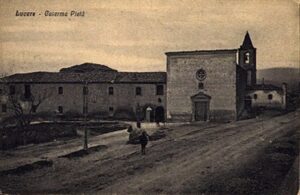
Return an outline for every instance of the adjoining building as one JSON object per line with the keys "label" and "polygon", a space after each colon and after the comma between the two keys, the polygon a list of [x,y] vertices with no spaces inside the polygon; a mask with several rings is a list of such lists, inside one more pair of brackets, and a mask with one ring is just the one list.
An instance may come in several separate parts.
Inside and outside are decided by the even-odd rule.
{"label": "adjoining building", "polygon": [[245,102],[246,100],[246,104],[245,107],[247,110],[252,109],[264,108],[265,109],[270,109],[285,110],[287,106],[287,84],[283,83],[281,88],[271,84],[266,84],[262,83],[262,84],[247,87],[247,92]]}
{"label": "adjoining building", "polygon": [[256,107],[277,108],[286,109],[286,85],[281,88],[274,86],[256,84],[256,50],[247,31],[241,46],[237,49],[167,52],[167,72],[120,72],[103,65],[87,63],[62,69],[58,72],[37,72],[12,75],[1,79],[0,99],[2,108],[0,116],[5,117],[13,114],[10,108],[9,97],[16,97],[22,101],[22,106],[28,107],[28,102],[34,100],[38,104],[42,100],[39,106],[29,107],[33,113],[54,113],[58,115],[92,115],[101,118],[124,118],[135,120],[145,120],[152,121],[156,120],[181,121],[238,120],[250,110]]}
{"label": "adjoining building", "polygon": [[78,116],[86,114],[93,115],[103,118],[111,117],[129,119],[135,120],[139,116],[141,120],[145,118],[146,109],[151,109],[149,120],[154,121],[158,117],[163,120],[165,110],[166,72],[119,72],[106,66],[96,64],[86,63],[84,64],[62,69],[58,72],[37,72],[21,74],[15,74],[1,79],[1,88],[2,96],[1,101],[2,109],[1,116],[13,114],[13,110],[9,109],[10,106],[9,97],[16,96],[26,104],[27,101],[31,101],[33,97],[37,102],[39,98],[43,102],[38,106],[37,110],[33,110],[34,113],[38,113],[64,115],[71,115]]}

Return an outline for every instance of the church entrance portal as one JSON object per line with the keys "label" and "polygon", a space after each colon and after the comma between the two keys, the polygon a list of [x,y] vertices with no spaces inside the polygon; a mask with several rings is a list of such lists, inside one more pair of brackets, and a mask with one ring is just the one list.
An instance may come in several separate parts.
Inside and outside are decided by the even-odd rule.
{"label": "church entrance portal", "polygon": [[192,102],[193,106],[193,121],[207,121],[209,118],[209,105],[211,97],[207,95],[202,92],[199,93],[191,97]]}
{"label": "church entrance portal", "polygon": [[195,102],[195,121],[205,121],[207,120],[208,106],[208,102],[204,101],[198,101],[200,102]]}

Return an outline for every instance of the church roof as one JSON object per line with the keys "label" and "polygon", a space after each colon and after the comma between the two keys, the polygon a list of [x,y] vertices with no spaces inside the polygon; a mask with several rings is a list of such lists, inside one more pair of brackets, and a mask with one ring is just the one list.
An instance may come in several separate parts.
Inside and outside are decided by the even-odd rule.
{"label": "church roof", "polygon": [[86,64],[78,65],[63,69],[58,72],[39,72],[23,73],[11,75],[0,79],[0,82],[17,83],[82,83],[86,82],[93,83],[166,83],[166,72],[119,72],[115,70],[103,65],[91,64]]}
{"label": "church roof", "polygon": [[168,52],[164,53],[168,56],[173,55],[182,55],[199,54],[223,54],[236,53],[237,51],[237,49],[219,49],[215,50],[202,50],[186,51],[180,51]]}
{"label": "church roof", "polygon": [[253,45],[249,34],[247,30],[247,32],[245,36],[244,40],[241,46],[239,47],[242,49],[252,49],[255,47]]}
{"label": "church roof", "polygon": [[[228,54],[237,52],[238,49],[217,49],[215,50],[203,50],[185,51],[176,51],[168,52],[164,53],[168,56],[181,55],[189,55],[200,54],[198,55],[205,54]],[[253,45],[248,31],[247,31],[244,38],[242,45],[241,44],[240,49],[254,49],[254,47]]]}

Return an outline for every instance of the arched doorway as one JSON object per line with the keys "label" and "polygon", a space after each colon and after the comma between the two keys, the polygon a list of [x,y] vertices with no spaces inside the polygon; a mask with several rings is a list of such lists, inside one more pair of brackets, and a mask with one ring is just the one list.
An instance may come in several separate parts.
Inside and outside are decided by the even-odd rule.
{"label": "arched doorway", "polygon": [[143,111],[142,115],[143,114],[141,118],[142,120],[146,120],[148,122],[154,122],[155,118],[154,119],[155,115],[155,106],[151,104],[147,104],[143,106]]}
{"label": "arched doorway", "polygon": [[192,121],[208,121],[209,119],[209,114],[210,110],[209,109],[210,105],[210,101],[211,97],[210,96],[203,93],[204,92],[199,92],[199,93],[191,97],[193,107],[192,108],[193,115],[192,116]]}
{"label": "arched doorway", "polygon": [[165,120],[165,112],[163,107],[162,106],[158,106],[157,108],[156,106],[155,113],[155,121],[158,122],[164,122]]}
{"label": "arched doorway", "polygon": [[145,118],[144,119],[148,122],[153,122],[154,120],[154,111],[153,110],[150,106],[146,108],[145,113]]}

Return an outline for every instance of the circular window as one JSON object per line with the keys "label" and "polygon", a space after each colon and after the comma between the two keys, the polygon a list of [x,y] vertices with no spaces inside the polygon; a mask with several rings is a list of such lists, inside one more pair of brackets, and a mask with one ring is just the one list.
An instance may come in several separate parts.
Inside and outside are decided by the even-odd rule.
{"label": "circular window", "polygon": [[196,73],[196,78],[200,81],[202,81],[206,79],[206,71],[203,69],[199,69]]}

